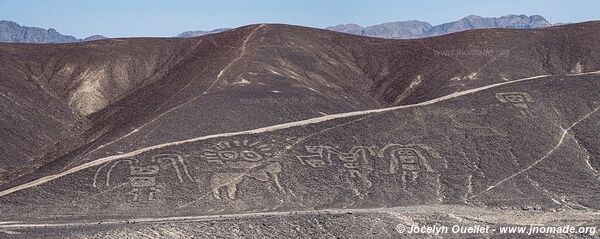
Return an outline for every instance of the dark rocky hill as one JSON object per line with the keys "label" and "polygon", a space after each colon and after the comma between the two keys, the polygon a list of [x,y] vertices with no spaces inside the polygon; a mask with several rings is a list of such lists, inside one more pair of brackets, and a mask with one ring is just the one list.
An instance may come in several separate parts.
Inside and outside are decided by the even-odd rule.
{"label": "dark rocky hill", "polygon": [[600,112],[600,25],[599,21],[539,29],[522,30],[502,29],[477,30],[417,40],[386,40],[289,25],[254,25],[194,38],[154,39],[150,38],[112,39],[61,45],[0,44],[0,141],[0,221],[0,235],[10,237],[139,237],[152,233],[165,237],[220,235],[230,237],[268,237],[293,233],[300,237],[399,237],[396,225],[411,223],[471,223],[529,225],[553,218],[555,223],[598,225],[600,186]]}

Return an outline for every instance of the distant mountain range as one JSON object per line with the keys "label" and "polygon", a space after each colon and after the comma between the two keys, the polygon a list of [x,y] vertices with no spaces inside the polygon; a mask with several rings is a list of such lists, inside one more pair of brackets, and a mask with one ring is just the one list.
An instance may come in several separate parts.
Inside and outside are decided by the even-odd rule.
{"label": "distant mountain range", "polygon": [[538,15],[527,16],[525,15],[508,15],[497,18],[493,17],[483,17],[474,15],[470,15],[457,21],[442,24],[434,26],[426,22],[413,20],[409,21],[391,22],[365,27],[360,26],[356,24],[345,24],[325,28],[328,30],[352,34],[372,37],[396,39],[411,39],[435,36],[475,29],[498,28],[526,29],[548,27],[553,25],[543,17]]}
{"label": "distant mountain range", "polygon": [[32,27],[22,26],[14,22],[10,21],[6,21],[2,20],[0,23],[0,42],[23,43],[68,43],[94,40],[105,39],[106,37],[100,35],[96,35],[92,36],[82,39],[78,39],[72,36],[64,35],[60,33],[54,29],[45,29],[36,27]]}
{"label": "distant mountain range", "polygon": [[[414,20],[384,23],[367,27],[363,27],[356,24],[346,24],[328,27],[324,29],[340,32],[371,37],[395,39],[411,39],[443,35],[451,33],[475,29],[496,28],[505,28],[522,29],[539,28],[553,26],[544,17],[537,15],[528,16],[524,15],[508,15],[497,18],[493,17],[484,17],[472,15],[456,21],[433,26],[427,22]],[[67,43],[96,40],[105,39],[106,37],[99,35],[92,36],[82,39],[78,39],[72,36],[67,35],[63,35],[54,29],[46,29],[35,27],[22,26],[12,21],[0,21],[0,42],[23,43]],[[221,28],[208,31],[199,30],[184,32],[176,36],[182,38],[201,36],[230,30],[232,28]]]}

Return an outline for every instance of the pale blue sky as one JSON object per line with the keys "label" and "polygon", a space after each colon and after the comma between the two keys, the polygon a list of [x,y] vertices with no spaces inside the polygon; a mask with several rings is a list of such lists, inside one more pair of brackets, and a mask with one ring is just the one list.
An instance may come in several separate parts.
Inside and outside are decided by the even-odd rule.
{"label": "pale blue sky", "polygon": [[408,1],[392,0],[372,1],[348,0],[309,0],[287,1],[263,0],[211,1],[173,0],[169,1],[141,0],[0,0],[0,20],[11,20],[23,25],[57,29],[60,33],[82,37],[97,34],[113,37],[146,36],[173,36],[188,30],[208,30],[225,27],[235,27],[256,23],[283,23],[316,27],[323,27],[345,23],[356,23],[363,26],[393,21],[410,20],[421,20],[436,24],[457,20],[467,15],[498,16],[509,14],[543,15],[553,22],[576,22],[600,19],[600,0],[571,0],[567,1],[549,0],[414,0]]}

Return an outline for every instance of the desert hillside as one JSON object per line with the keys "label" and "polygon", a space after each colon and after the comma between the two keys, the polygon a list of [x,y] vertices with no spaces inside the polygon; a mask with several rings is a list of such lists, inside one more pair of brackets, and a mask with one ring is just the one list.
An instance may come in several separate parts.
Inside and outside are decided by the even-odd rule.
{"label": "desert hillside", "polygon": [[[379,228],[375,237],[393,237],[396,224],[409,220],[430,222],[459,213],[447,220],[462,223],[479,220],[499,225],[495,214],[510,214],[514,224],[530,225],[552,214],[560,221],[571,222],[583,217],[600,224],[595,216],[600,208],[600,79],[600,21],[536,29],[484,29],[414,40],[378,39],[297,26],[269,24],[251,25],[224,32],[192,38],[147,38],[113,39],[67,44],[0,44],[0,206],[0,238],[7,229],[7,236],[42,235],[89,237],[105,232],[117,238],[128,230],[242,237],[246,234],[270,236],[292,224],[304,229],[296,232],[299,238],[339,230],[350,221],[362,221],[365,228],[356,228],[355,235],[371,236],[368,228]],[[222,226],[204,225],[213,232],[199,231],[188,223],[203,224],[218,217]],[[263,220],[278,229],[256,229],[246,220]],[[126,222],[141,223],[113,229],[112,225]],[[231,223],[242,226],[239,231],[231,231]],[[319,229],[323,220],[329,223],[326,229]]]}

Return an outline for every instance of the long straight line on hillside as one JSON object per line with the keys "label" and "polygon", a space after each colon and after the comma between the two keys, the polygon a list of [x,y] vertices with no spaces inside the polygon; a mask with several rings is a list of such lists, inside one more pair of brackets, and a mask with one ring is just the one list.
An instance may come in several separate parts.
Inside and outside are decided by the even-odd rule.
{"label": "long straight line on hillside", "polygon": [[[90,162],[82,164],[59,173],[47,176],[4,190],[0,192],[0,197],[25,189],[39,185],[82,170],[109,162],[123,158],[131,157],[149,151],[159,149],[165,147],[179,145],[187,143],[210,139],[241,135],[256,134],[312,124],[323,122],[331,120],[374,113],[385,112],[408,108],[428,105],[454,98],[505,85],[531,80],[548,77],[552,75],[542,75],[519,79],[507,82],[502,82],[468,90],[462,91],[427,101],[415,104],[376,109],[335,114],[314,118],[259,128],[245,131],[224,133],[204,136],[178,141],[160,144],[143,148],[126,153],[100,158]],[[599,74],[600,71],[565,75],[568,76],[573,76]]]}
{"label": "long straight line on hillside", "polygon": [[514,178],[528,171],[539,164],[546,159],[552,155],[563,143],[570,130],[580,123],[588,118],[600,110],[600,107],[594,109],[589,113],[585,115],[579,119],[566,129],[563,129],[558,141],[544,156],[537,160],[532,164],[527,167],[520,170],[506,178],[503,179],[488,187],[484,190],[466,199],[468,200],[478,197],[491,190],[495,188],[509,180]]}
{"label": "long straight line on hillside", "polygon": [[[231,214],[203,215],[161,217],[134,218],[130,219],[82,220],[81,222],[70,221],[46,222],[35,222],[13,221],[0,222],[0,233],[5,229],[16,229],[60,227],[111,225],[139,223],[178,223],[195,222],[250,218],[307,215],[327,215],[358,214],[386,214],[393,217],[399,214],[405,214],[441,213],[491,213],[488,208],[450,205],[418,205],[416,206],[382,207],[374,208],[329,209],[311,210],[283,211],[259,212],[254,212]],[[596,212],[583,211],[583,212],[573,212],[567,215],[562,215],[567,219],[580,219],[585,216],[593,217],[597,217],[600,213]],[[518,211],[516,213],[522,213],[529,217],[533,216],[530,213]],[[541,212],[536,216],[544,217],[545,212]]]}
{"label": "long straight line on hillside", "polygon": [[[238,55],[232,60],[221,70],[216,78],[203,93],[176,106],[167,110],[164,112],[153,118],[149,121],[138,127],[137,127],[128,133],[114,140],[104,144],[86,153],[88,155],[96,151],[105,147],[113,144],[138,132],[143,128],[151,124],[157,120],[170,113],[194,101],[208,93],[220,79],[230,66],[242,58],[246,51],[246,47],[250,39],[258,29],[263,27],[264,23],[254,28],[251,33],[247,35],[238,50]],[[184,86],[185,89],[191,82]],[[175,95],[176,95],[180,92],[178,91]],[[184,89],[182,88],[180,91]]]}
{"label": "long straight line on hillside", "polygon": [[308,215],[321,214],[334,215],[354,213],[368,213],[383,212],[384,208],[375,208],[373,209],[368,208],[364,209],[336,209],[287,211],[263,212],[244,213],[234,214],[203,215],[193,216],[169,217],[147,218],[124,219],[118,220],[100,220],[80,222],[67,222],[45,223],[33,223],[15,222],[0,224],[0,228],[21,229],[25,228],[48,227],[59,227],[80,226],[105,225],[135,223],[175,222],[193,222],[211,220],[220,220],[245,218],[260,217],[275,216],[298,215]]}

